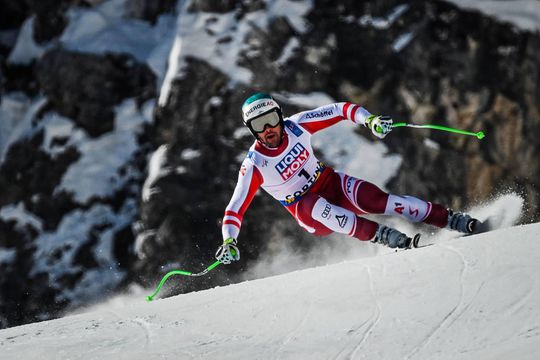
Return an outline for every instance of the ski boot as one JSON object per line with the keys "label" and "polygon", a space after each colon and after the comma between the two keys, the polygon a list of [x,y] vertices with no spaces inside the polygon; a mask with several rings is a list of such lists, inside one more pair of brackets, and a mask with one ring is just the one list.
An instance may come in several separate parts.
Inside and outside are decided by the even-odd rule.
{"label": "ski boot", "polygon": [[391,248],[402,248],[406,249],[417,246],[419,235],[415,236],[414,239],[409,237],[405,234],[400,232],[399,231],[384,225],[379,225],[379,226],[374,239],[373,242],[382,244],[387,246]]}
{"label": "ski boot", "polygon": [[473,218],[467,214],[459,213],[454,213],[452,210],[448,209],[448,223],[446,228],[451,230],[455,230],[468,235],[475,233],[476,228],[479,223],[479,221]]}

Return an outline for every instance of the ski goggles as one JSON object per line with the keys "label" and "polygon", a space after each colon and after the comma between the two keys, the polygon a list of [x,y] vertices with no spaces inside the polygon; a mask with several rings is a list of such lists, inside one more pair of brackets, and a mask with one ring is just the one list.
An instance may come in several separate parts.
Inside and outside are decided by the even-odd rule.
{"label": "ski goggles", "polygon": [[281,116],[277,111],[273,110],[269,112],[251,120],[248,123],[249,127],[256,133],[262,133],[265,129],[267,125],[272,128],[277,126],[281,121]]}

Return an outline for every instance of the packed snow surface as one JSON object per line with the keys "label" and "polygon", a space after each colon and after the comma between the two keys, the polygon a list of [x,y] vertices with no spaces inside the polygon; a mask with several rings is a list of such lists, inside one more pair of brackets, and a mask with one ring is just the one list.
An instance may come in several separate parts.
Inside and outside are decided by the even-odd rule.
{"label": "packed snow surface", "polygon": [[[281,275],[149,302],[145,302],[143,294],[114,302],[85,313],[56,320],[26,325],[0,331],[0,351],[5,358],[82,359],[404,359],[540,359],[540,272],[540,223],[508,228],[474,236],[443,241],[428,247],[348,261],[332,265],[312,268]],[[168,281],[182,281],[181,276]]]}

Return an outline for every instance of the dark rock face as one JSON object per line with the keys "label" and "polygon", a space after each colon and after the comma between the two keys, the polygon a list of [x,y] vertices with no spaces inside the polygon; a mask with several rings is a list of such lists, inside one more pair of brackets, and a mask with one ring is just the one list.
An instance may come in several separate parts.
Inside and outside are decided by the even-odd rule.
{"label": "dark rock face", "polygon": [[77,2],[73,0],[26,0],[31,10],[35,14],[34,31],[34,40],[38,43],[44,43],[60,35],[67,24],[67,19],[65,13],[69,6]]}
{"label": "dark rock face", "polygon": [[4,78],[2,82],[3,84],[3,92],[21,91],[31,96],[37,95],[39,91],[39,86],[37,82],[31,65],[4,64],[2,74]]}
{"label": "dark rock face", "polygon": [[192,0],[189,7],[190,11],[195,12],[206,12],[221,13],[225,13],[230,11],[234,9],[237,3],[236,1],[230,0]]}
{"label": "dark rock face", "polygon": [[246,49],[240,53],[239,65],[249,69],[253,72],[253,86],[258,87],[272,89],[281,87],[281,84],[285,84],[290,83],[279,76],[279,69],[275,64],[282,53],[284,48],[291,37],[295,35],[295,32],[285,17],[276,17],[270,21],[269,27],[267,31],[255,28],[246,37],[245,41],[248,45]]}
{"label": "dark rock face", "polygon": [[27,0],[23,1],[11,0],[4,0],[2,3],[2,11],[0,15],[0,30],[7,29],[18,28],[29,15],[35,16],[34,23],[34,40],[38,43],[45,43],[53,39],[61,34],[67,24],[66,10],[72,5],[80,3],[80,0]]}
{"label": "dark rock face", "polygon": [[155,75],[144,65],[137,63],[133,57],[126,55],[109,54],[104,57],[90,54],[75,53],[60,49],[55,49],[46,53],[40,60],[36,68],[36,75],[41,89],[48,99],[52,109],[63,115],[74,119],[77,125],[83,128],[92,136],[97,136],[112,130],[114,117],[114,106],[120,103],[123,98],[136,97],[140,103],[155,96]]}
{"label": "dark rock face", "polygon": [[156,22],[158,16],[166,12],[172,12],[176,6],[177,0],[127,0],[127,10],[130,16],[134,18],[137,18],[146,20],[153,24]]}
{"label": "dark rock face", "polygon": [[0,30],[19,28],[26,18],[28,13],[28,6],[25,1],[11,0],[6,0],[2,2],[2,11],[0,14]]}
{"label": "dark rock face", "polygon": [[22,201],[29,210],[44,220],[45,230],[54,229],[67,211],[72,210],[75,206],[65,194],[53,195],[53,191],[60,181],[62,176],[70,165],[78,159],[79,155],[76,149],[70,148],[55,158],[44,152],[39,150],[43,138],[38,134],[28,141],[15,144],[11,147],[5,161],[0,168],[0,183],[4,189],[0,196],[0,207],[9,204],[16,204]]}

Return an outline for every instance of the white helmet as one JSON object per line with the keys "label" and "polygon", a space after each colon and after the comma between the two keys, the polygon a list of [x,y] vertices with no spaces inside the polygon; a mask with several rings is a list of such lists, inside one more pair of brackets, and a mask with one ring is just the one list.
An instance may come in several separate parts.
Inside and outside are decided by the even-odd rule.
{"label": "white helmet", "polygon": [[258,138],[258,133],[262,132],[267,125],[274,127],[280,124],[283,126],[283,119],[280,106],[269,94],[263,93],[256,93],[246,99],[242,106],[242,114],[244,123],[256,138]]}

